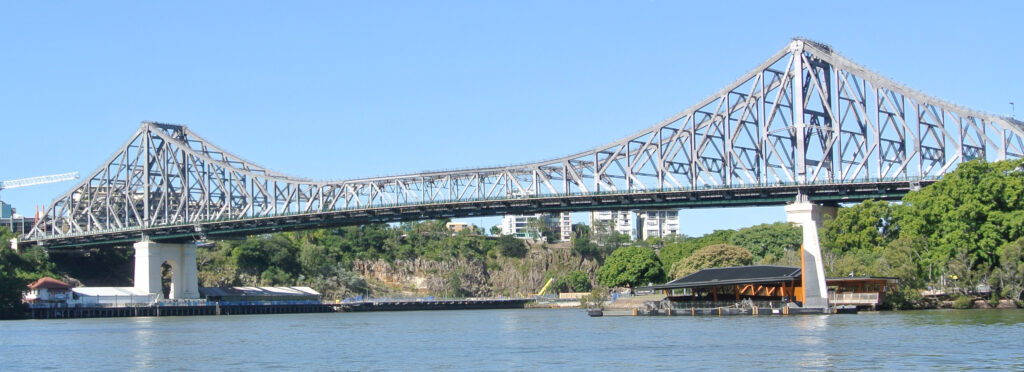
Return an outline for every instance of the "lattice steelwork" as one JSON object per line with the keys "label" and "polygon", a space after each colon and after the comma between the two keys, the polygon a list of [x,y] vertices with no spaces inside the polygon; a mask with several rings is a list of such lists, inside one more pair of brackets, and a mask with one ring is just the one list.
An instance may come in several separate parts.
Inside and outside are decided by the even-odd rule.
{"label": "lattice steelwork", "polygon": [[952,170],[957,164],[974,158],[997,160],[1024,155],[1022,122],[974,111],[921,94],[878,75],[842,57],[826,45],[797,38],[785,48],[720,92],[663,122],[611,144],[566,157],[522,165],[330,182],[312,181],[269,171],[220,149],[182,126],[146,122],[119,152],[83,182],[54,203],[27,239],[44,244],[97,242],[119,238],[132,239],[141,234],[179,236],[221,232],[245,233],[331,224],[493,214],[517,211],[619,209],[638,206],[684,206],[687,199],[699,205],[725,205],[740,198],[751,204],[783,195],[786,200],[797,193],[833,192],[836,201],[888,196],[885,186],[897,194]]}

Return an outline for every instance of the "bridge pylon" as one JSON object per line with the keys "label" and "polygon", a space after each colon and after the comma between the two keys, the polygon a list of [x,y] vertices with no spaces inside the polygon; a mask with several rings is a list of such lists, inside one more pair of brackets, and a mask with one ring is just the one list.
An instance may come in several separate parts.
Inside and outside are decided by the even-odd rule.
{"label": "bridge pylon", "polygon": [[804,292],[804,300],[803,307],[828,309],[827,285],[826,287],[822,255],[817,230],[822,226],[825,216],[836,216],[838,207],[821,205],[810,202],[806,195],[797,195],[795,202],[785,207],[788,222],[801,225],[803,232],[803,242],[801,248],[802,287]]}
{"label": "bridge pylon", "polygon": [[147,293],[162,293],[162,264],[167,263],[171,268],[171,282],[169,299],[191,299],[200,298],[198,287],[198,275],[195,243],[157,243],[145,238],[143,240],[134,244],[135,256],[134,288]]}

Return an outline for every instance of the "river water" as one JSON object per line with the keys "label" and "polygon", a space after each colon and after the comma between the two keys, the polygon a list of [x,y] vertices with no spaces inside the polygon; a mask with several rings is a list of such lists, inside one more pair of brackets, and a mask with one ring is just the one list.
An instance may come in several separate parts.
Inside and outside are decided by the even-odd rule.
{"label": "river water", "polygon": [[581,310],[484,310],[174,317],[0,321],[0,371],[77,370],[611,370],[659,370],[708,369],[717,370],[868,369],[957,370],[977,368],[1024,370],[1024,310],[950,310],[862,313],[857,315],[696,317],[589,317]]}

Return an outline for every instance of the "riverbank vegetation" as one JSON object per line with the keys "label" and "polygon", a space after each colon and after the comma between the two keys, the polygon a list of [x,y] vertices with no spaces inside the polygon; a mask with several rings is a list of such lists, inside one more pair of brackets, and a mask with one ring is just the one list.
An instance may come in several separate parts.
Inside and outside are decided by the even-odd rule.
{"label": "riverbank vegetation", "polygon": [[[0,249],[0,319],[7,319],[21,317],[26,307],[22,303],[22,293],[26,290],[26,286],[30,283],[45,276],[57,276],[55,265],[50,261],[47,254],[43,249],[36,247],[31,248],[20,254],[4,247]],[[0,227],[0,242],[8,242],[15,235],[6,227]]]}

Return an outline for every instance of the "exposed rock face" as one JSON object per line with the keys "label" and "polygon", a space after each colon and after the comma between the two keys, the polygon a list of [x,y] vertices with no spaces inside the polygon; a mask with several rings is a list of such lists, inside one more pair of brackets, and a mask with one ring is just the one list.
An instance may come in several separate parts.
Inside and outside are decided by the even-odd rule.
{"label": "exposed rock face", "polygon": [[458,258],[447,261],[434,261],[420,258],[390,262],[379,260],[358,260],[353,263],[353,271],[372,281],[380,282],[390,289],[394,295],[411,296],[431,295],[445,297],[484,296],[515,296],[536,293],[544,284],[546,278],[559,278],[574,270],[581,270],[593,276],[598,266],[597,261],[572,255],[567,244],[539,245],[533,247],[524,259],[503,257],[491,258],[487,262],[477,259]]}
{"label": "exposed rock face", "polygon": [[520,295],[535,294],[545,283],[546,278],[560,278],[572,271],[580,270],[589,274],[592,280],[598,267],[597,260],[587,259],[572,255],[568,245],[550,245],[545,248],[539,247],[534,247],[525,259],[498,258],[498,269],[490,272],[490,283],[494,294],[513,295]]}
{"label": "exposed rock face", "polygon": [[379,281],[403,295],[415,296],[426,295],[448,296],[453,297],[463,296],[488,295],[486,268],[482,261],[459,258],[449,261],[434,261],[417,258],[410,260],[400,260],[393,262],[378,260],[369,261],[365,260],[358,260],[353,263],[353,271],[366,278]]}

